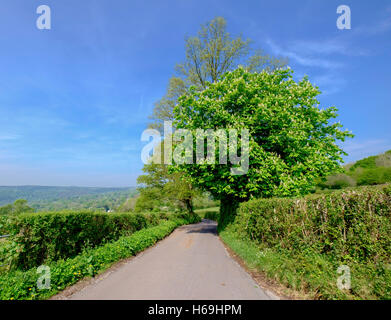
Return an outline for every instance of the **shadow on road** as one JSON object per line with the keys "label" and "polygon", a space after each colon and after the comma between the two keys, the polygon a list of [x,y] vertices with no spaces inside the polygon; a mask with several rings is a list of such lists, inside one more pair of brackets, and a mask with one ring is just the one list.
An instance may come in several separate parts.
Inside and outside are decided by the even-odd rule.
{"label": "shadow on road", "polygon": [[209,233],[212,234],[217,235],[217,224],[216,222],[211,220],[203,219],[201,223],[194,225],[190,225],[186,226],[187,231],[185,232],[188,233],[198,233],[205,234]]}

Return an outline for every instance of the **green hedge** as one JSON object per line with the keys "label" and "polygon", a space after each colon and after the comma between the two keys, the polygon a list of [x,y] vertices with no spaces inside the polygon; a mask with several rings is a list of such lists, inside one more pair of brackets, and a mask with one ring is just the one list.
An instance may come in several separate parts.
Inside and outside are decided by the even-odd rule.
{"label": "green hedge", "polygon": [[[386,186],[362,187],[319,195],[313,195],[300,199],[272,199],[254,200],[241,204],[234,221],[221,230],[220,235],[224,242],[243,258],[250,268],[255,268],[267,276],[288,288],[293,289],[294,294],[302,295],[316,299],[391,299],[391,185]],[[338,290],[337,281],[339,275],[336,270],[342,265],[349,266],[351,273],[351,290]]]}
{"label": "green hedge", "polygon": [[337,259],[364,261],[381,261],[390,262],[391,252],[391,186],[381,187],[366,187],[353,190],[341,191],[323,195],[314,195],[300,199],[260,199],[250,201],[241,205],[234,224],[237,231],[266,246],[273,247],[278,246],[282,248],[299,252],[310,249],[323,254],[328,254]]}
{"label": "green hedge", "polygon": [[[220,232],[221,239],[239,256],[243,259],[248,267],[252,270],[257,270],[263,274],[268,280],[275,281],[283,286],[282,290],[287,296],[299,297],[307,299],[347,300],[367,299],[365,300],[391,299],[391,269],[384,264],[362,263],[347,261],[343,263],[336,261],[331,261],[330,256],[318,253],[310,249],[307,249],[300,252],[274,247],[261,248],[257,243],[240,237],[228,227],[224,231]],[[341,265],[345,265],[349,266],[351,273],[351,290],[340,290],[337,285],[339,275],[337,271]]]}
{"label": "green hedge", "polygon": [[18,253],[13,260],[13,268],[28,269],[52,261],[73,257],[80,253],[83,249],[97,246],[110,241],[116,240],[123,235],[129,235],[148,226],[153,226],[159,224],[159,216],[151,214],[132,214],[128,213],[118,214],[96,213],[88,211],[80,211],[78,212],[63,212],[23,214],[18,216],[11,225],[12,238],[16,247],[18,248]]}
{"label": "green hedge", "polygon": [[219,212],[218,210],[216,211],[206,211],[204,217],[206,219],[217,221],[219,220]]}
{"label": "green hedge", "polygon": [[219,207],[212,207],[210,208],[198,209],[194,211],[200,216],[200,217],[211,220],[218,221],[219,213]]}
{"label": "green hedge", "polygon": [[178,226],[189,223],[192,221],[199,221],[198,217],[187,217],[187,219],[175,217],[170,217],[171,221],[165,221],[158,225],[138,231],[129,236],[124,236],[113,242],[104,245],[94,249],[88,249],[76,257],[65,260],[60,260],[49,264],[51,276],[51,288],[46,290],[37,290],[37,282],[39,275],[36,268],[25,271],[18,270],[10,272],[6,274],[0,275],[0,300],[12,300],[45,299],[55,294],[69,286],[86,277],[95,275],[99,272],[108,268],[115,262],[129,257],[137,253],[154,244],[169,234]]}
{"label": "green hedge", "polygon": [[201,217],[197,214],[196,213],[190,214],[186,212],[177,212],[179,213],[175,213],[167,215],[167,219],[176,221],[177,220],[185,220],[188,224],[192,224],[196,223],[201,222]]}
{"label": "green hedge", "polygon": [[391,167],[376,167],[378,168],[370,169],[365,169],[360,172],[356,173],[353,174],[357,182],[357,185],[373,185],[382,184],[386,183],[391,182]]}
{"label": "green hedge", "polygon": [[9,217],[6,215],[0,215],[0,235],[3,235],[8,234],[9,230]]}

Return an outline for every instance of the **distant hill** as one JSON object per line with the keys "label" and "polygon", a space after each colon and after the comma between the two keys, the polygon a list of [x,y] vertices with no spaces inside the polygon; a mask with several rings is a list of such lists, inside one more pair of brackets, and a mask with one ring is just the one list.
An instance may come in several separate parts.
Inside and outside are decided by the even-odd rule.
{"label": "distant hill", "polygon": [[365,169],[374,169],[380,167],[391,167],[391,150],[389,150],[382,154],[377,155],[368,157],[357,161],[350,165],[347,169],[350,171],[355,171],[355,170],[360,168]]}
{"label": "distant hill", "polygon": [[119,205],[131,195],[136,193],[136,187],[122,188],[111,188],[89,187],[66,187],[32,186],[0,186],[0,206],[12,203],[18,199],[25,199],[33,207],[39,210],[53,210],[89,208],[93,209],[102,208],[109,209],[113,206]]}
{"label": "distant hill", "polygon": [[345,171],[344,173],[335,174],[328,177],[326,182],[323,182],[318,185],[323,189],[339,189],[347,187],[366,185],[376,185],[391,182],[391,149],[382,154],[371,156],[343,166]]}

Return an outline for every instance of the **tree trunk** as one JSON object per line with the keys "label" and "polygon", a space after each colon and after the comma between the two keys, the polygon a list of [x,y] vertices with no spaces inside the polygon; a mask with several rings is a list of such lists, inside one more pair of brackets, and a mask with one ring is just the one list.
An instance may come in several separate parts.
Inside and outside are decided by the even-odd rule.
{"label": "tree trunk", "polygon": [[239,205],[239,203],[236,199],[232,197],[227,196],[221,199],[220,210],[219,224],[218,229],[220,230],[224,229],[227,225],[234,221]]}
{"label": "tree trunk", "polygon": [[182,208],[186,209],[187,212],[191,214],[194,214],[192,199],[190,198],[186,198],[188,199],[181,199],[180,202]]}
{"label": "tree trunk", "polygon": [[193,214],[194,213],[193,208],[192,199],[190,198],[186,199],[185,198],[185,202],[186,208],[190,214]]}

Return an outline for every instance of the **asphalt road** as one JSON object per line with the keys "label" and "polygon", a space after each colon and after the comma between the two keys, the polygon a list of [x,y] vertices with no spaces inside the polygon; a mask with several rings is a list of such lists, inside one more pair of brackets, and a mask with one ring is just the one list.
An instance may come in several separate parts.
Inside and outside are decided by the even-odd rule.
{"label": "asphalt road", "polygon": [[211,299],[254,300],[276,299],[277,297],[266,291],[261,289],[246,271],[235,261],[229,255],[217,235],[216,230],[216,222],[205,220],[199,224],[184,226],[177,229],[168,237],[129,261],[93,280],[83,288],[71,295],[67,299],[81,300],[90,299],[118,299],[122,300],[135,299],[158,299],[167,300],[176,299],[180,300],[185,299],[207,300]]}

